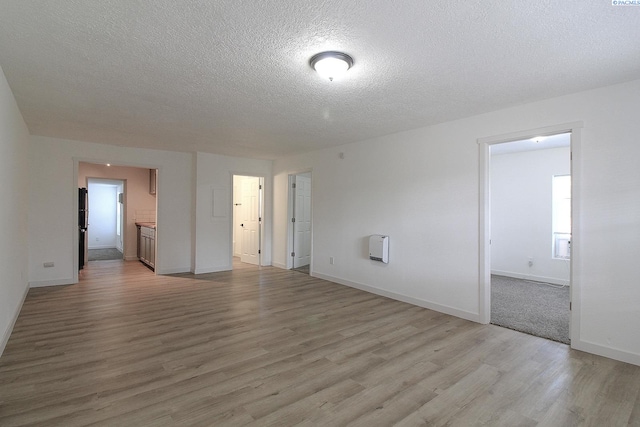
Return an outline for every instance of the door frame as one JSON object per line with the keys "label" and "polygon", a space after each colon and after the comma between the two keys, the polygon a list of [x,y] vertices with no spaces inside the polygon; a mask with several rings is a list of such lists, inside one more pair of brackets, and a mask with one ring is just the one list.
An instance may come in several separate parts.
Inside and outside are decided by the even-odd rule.
{"label": "door frame", "polygon": [[581,242],[582,228],[580,220],[581,216],[581,197],[580,190],[582,182],[582,172],[581,133],[584,123],[580,121],[481,138],[477,139],[479,150],[479,304],[478,310],[480,323],[486,324],[490,323],[491,311],[491,234],[490,175],[491,167],[490,146],[497,144],[532,138],[536,136],[543,136],[570,132],[570,141],[572,188],[571,214],[572,218],[572,235],[570,267],[570,299],[571,303],[570,324],[571,347],[580,340],[580,306]]}
{"label": "door frame", "polygon": [[[89,181],[104,181],[107,183],[112,183],[116,181],[121,182],[123,190],[122,192],[124,200],[126,200],[127,188],[127,179],[115,178],[89,177],[86,177],[86,185],[87,191],[89,188]],[[122,203],[122,208],[121,213],[123,218],[122,218],[120,226],[120,230],[122,243],[122,247],[123,259],[124,259],[126,240],[126,228],[122,221],[126,222],[127,214],[127,203]],[[119,221],[116,217],[116,223]],[[116,214],[117,216],[117,209]],[[116,238],[117,240],[117,233]],[[88,250],[88,244],[87,247]]]}
{"label": "door frame", "polygon": [[265,210],[266,178],[264,175],[251,173],[235,172],[231,172],[231,198],[230,196],[231,208],[229,242],[230,258],[231,262],[230,265],[233,270],[234,244],[233,234],[236,226],[234,201],[236,196],[234,186],[234,176],[259,178],[260,189],[259,187],[258,213],[260,219],[258,226],[258,266],[263,266],[263,261],[265,258],[265,251],[264,247],[266,227]]}
{"label": "door frame", "polygon": [[[143,164],[137,163],[117,162],[110,160],[81,157],[73,157],[73,181],[71,187],[73,197],[72,232],[72,236],[74,244],[74,248],[77,248],[77,243],[79,238],[78,223],[78,187],[79,163],[88,163],[129,167],[144,169],[156,169],[158,173],[157,176],[156,201],[156,238],[155,243],[156,247],[155,251],[156,257],[155,269],[152,273],[156,276],[160,270],[161,260],[159,254],[161,251],[161,234],[157,232],[160,229],[162,222],[160,206],[162,194],[162,175],[163,166],[156,164]],[[74,250],[73,263],[73,283],[79,283],[79,255],[78,250]]]}
{"label": "door frame", "polygon": [[314,260],[313,253],[313,207],[314,200],[313,181],[313,173],[312,168],[289,173],[287,182],[288,188],[287,227],[287,241],[285,257],[286,261],[286,269],[293,269],[294,265],[293,258],[291,255],[295,248],[294,243],[294,226],[292,220],[295,214],[295,193],[293,186],[295,176],[303,174],[310,174],[311,176],[311,243],[309,271],[311,276],[313,269]]}

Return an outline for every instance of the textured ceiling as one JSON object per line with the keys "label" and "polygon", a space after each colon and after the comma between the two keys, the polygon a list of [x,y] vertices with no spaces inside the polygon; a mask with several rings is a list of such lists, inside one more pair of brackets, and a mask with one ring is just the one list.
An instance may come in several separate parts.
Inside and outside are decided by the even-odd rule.
{"label": "textured ceiling", "polygon": [[[121,145],[185,151],[198,151],[270,159],[415,128],[555,96],[640,78],[640,7],[614,7],[609,0],[518,1],[332,0],[249,1],[173,0],[0,0],[0,63],[31,134]],[[332,82],[321,80],[307,64],[310,56],[324,50],[340,50],[352,55],[356,63],[345,79]]]}

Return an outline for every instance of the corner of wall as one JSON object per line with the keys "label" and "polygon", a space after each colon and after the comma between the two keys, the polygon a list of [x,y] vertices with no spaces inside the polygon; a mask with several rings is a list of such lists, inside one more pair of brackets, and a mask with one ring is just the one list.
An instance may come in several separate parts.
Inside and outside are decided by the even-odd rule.
{"label": "corner of wall", "polygon": [[29,286],[25,286],[23,294],[20,299],[18,304],[15,309],[10,322],[7,326],[0,341],[0,356],[2,356],[10,337],[23,305],[26,298],[29,290]]}
{"label": "corner of wall", "polygon": [[2,153],[0,157],[0,200],[11,202],[0,204],[0,233],[3,237],[0,241],[0,269],[3,273],[3,279],[0,283],[0,355],[4,349],[8,341],[28,290],[28,250],[29,231],[28,224],[29,200],[26,196],[29,192],[29,132],[3,72],[0,67],[0,141]]}

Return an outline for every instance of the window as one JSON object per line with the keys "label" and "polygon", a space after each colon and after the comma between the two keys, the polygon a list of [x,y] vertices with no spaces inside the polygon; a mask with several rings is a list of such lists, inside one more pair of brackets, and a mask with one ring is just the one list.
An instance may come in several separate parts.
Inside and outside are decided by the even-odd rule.
{"label": "window", "polygon": [[553,258],[562,259],[570,259],[571,247],[571,175],[559,175],[553,176],[552,185],[552,227],[553,235],[552,242]]}

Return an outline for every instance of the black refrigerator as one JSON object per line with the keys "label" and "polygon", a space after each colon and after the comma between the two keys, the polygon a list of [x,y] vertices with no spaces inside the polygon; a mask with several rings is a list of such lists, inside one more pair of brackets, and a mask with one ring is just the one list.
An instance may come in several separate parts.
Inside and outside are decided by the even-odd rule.
{"label": "black refrigerator", "polygon": [[78,197],[78,211],[79,243],[79,269],[82,270],[85,264],[85,258],[86,236],[88,225],[88,193],[87,188],[79,188]]}

